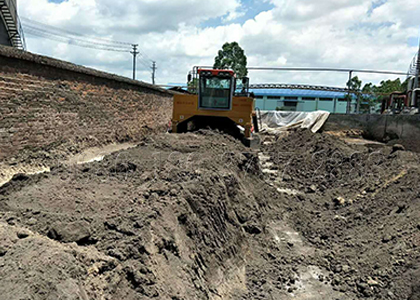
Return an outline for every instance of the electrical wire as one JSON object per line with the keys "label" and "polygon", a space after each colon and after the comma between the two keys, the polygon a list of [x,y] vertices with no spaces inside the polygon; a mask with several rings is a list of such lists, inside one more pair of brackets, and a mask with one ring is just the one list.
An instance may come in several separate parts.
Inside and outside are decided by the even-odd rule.
{"label": "electrical wire", "polygon": [[[25,32],[31,35],[69,44],[87,48],[94,49],[117,52],[130,52],[132,44],[130,43],[111,40],[107,39],[88,36],[71,31],[62,29],[23,17]],[[139,51],[139,55],[137,57],[137,61],[143,66],[148,69],[152,66],[149,64],[153,62],[143,51]]]}
{"label": "electrical wire", "polygon": [[61,42],[86,48],[102,50],[108,51],[119,52],[129,52],[130,49],[121,49],[104,46],[99,46],[97,45],[84,42],[81,42],[77,40],[65,37],[61,37],[49,34],[49,33],[39,31],[28,28],[24,30],[27,34],[44,38],[49,39],[55,41]]}
{"label": "electrical wire", "polygon": [[[87,35],[67,30],[22,17],[23,23],[22,23],[25,33],[34,36],[81,47],[115,52],[131,52],[133,44],[126,42],[117,41],[103,38],[89,36]],[[136,61],[148,70],[152,68],[150,64],[154,62],[141,49],[137,48],[139,51]]]}
{"label": "electrical wire", "polygon": [[40,30],[57,32],[56,33],[56,34],[63,35],[71,35],[86,39],[91,40],[95,42],[101,41],[103,43],[121,45],[131,46],[133,44],[126,42],[116,41],[114,40],[96,37],[93,37],[79,33],[60,28],[56,27],[36,21],[23,17],[22,16],[22,20],[24,20],[23,25],[29,27],[29,26],[34,27],[35,27]]}
{"label": "electrical wire", "polygon": [[26,25],[24,27],[26,32],[30,34],[37,35],[42,35],[45,37],[55,37],[59,39],[61,40],[59,41],[67,42],[73,44],[86,45],[86,46],[91,48],[95,47],[96,48],[113,49],[118,50],[122,52],[127,52],[131,49],[126,46],[118,46],[110,44],[106,44],[97,42],[93,42],[89,40],[86,40],[75,37],[69,36],[65,36],[52,32],[44,30],[34,27]]}
{"label": "electrical wire", "polygon": [[140,54],[144,59],[148,61],[153,62],[153,60],[149,57],[142,51],[141,50]]}
{"label": "electrical wire", "polygon": [[[23,17],[24,22],[23,24],[25,28],[48,33],[48,34],[71,39],[76,40],[83,43],[89,43],[108,48],[128,49],[129,45],[131,50],[132,43],[118,41],[102,38],[94,37],[71,31],[56,27],[33,20]],[[140,56],[149,63],[154,61],[140,48],[138,48]]]}
{"label": "electrical wire", "polygon": [[139,59],[138,58],[138,62],[147,68],[150,68],[150,65],[149,65],[145,62]]}

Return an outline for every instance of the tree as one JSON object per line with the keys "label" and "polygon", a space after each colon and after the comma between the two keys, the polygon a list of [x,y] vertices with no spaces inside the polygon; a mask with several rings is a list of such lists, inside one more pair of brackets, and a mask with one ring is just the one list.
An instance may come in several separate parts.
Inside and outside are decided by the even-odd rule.
{"label": "tree", "polygon": [[218,56],[215,58],[214,69],[232,69],[236,74],[238,78],[242,78],[247,76],[248,72],[247,67],[247,58],[244,51],[236,41],[231,43],[225,43],[222,48],[223,49],[218,52]]}
{"label": "tree", "polygon": [[[347,86],[349,90],[350,91],[355,94],[357,98],[357,102],[356,111],[358,113],[360,109],[360,90],[362,85],[362,81],[357,77],[359,76],[356,76],[352,78],[347,82]],[[350,112],[350,105],[353,98],[352,94],[349,94],[345,96],[345,98],[348,104],[347,103],[348,112]]]}
{"label": "tree", "polygon": [[378,105],[376,104],[381,103],[385,100],[388,99],[390,94],[394,92],[405,92],[407,89],[408,79],[402,83],[399,78],[395,80],[391,80],[381,81],[379,86],[376,86],[371,83],[365,85],[362,90],[362,93],[370,94],[369,99],[370,105],[373,106]]}
{"label": "tree", "polygon": [[348,83],[347,81],[347,86],[353,91],[359,91],[361,87],[362,83],[362,81],[357,77],[359,76],[356,76],[352,78],[351,79]]}
{"label": "tree", "polygon": [[[356,111],[359,112],[361,106],[361,102],[369,104],[369,108],[372,107],[376,107],[380,103],[389,98],[390,94],[394,92],[404,92],[407,90],[408,80],[407,80],[402,83],[400,79],[381,81],[379,85],[377,86],[372,83],[366,83],[362,88],[362,81],[356,76],[351,79],[347,84],[352,94],[356,95],[357,99],[357,107]],[[352,102],[353,96],[351,95],[346,95],[345,98],[348,102]]]}
{"label": "tree", "polygon": [[379,101],[377,96],[375,95],[377,87],[371,83],[366,83],[362,89],[362,95],[361,97],[363,101],[369,103],[369,111],[371,107],[375,108],[375,107]]}
{"label": "tree", "polygon": [[198,79],[196,78],[195,77],[192,81],[188,82],[188,91],[191,93],[197,93],[198,89]]}

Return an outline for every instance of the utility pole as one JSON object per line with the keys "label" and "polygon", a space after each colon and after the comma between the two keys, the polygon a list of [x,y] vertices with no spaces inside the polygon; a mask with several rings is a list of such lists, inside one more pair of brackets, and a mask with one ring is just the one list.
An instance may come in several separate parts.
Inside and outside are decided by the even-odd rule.
{"label": "utility pole", "polygon": [[348,93],[347,97],[348,95],[347,104],[347,111],[346,109],[347,114],[350,114],[351,110],[351,103],[352,99],[351,94],[351,83],[353,72],[354,71],[349,71],[349,80],[347,84],[348,89]]}
{"label": "utility pole", "polygon": [[133,47],[133,51],[129,52],[133,55],[133,80],[137,79],[136,78],[136,58],[139,53],[138,49],[137,51],[138,44],[133,44],[132,47]]}
{"label": "utility pole", "polygon": [[153,61],[152,68],[152,84],[155,85],[155,77],[157,68],[156,65],[156,63],[157,62]]}

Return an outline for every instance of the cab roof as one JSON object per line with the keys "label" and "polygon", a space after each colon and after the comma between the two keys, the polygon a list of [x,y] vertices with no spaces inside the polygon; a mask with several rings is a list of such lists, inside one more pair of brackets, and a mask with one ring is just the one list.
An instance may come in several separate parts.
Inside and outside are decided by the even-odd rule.
{"label": "cab roof", "polygon": [[230,70],[216,69],[198,69],[198,74],[205,73],[212,74],[210,75],[217,76],[222,73],[226,74],[227,72],[230,76],[234,77],[235,75],[234,71]]}

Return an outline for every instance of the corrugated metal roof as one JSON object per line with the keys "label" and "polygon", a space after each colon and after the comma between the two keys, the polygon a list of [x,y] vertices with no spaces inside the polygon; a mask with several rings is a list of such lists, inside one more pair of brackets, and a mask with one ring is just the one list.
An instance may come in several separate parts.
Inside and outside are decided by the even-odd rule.
{"label": "corrugated metal roof", "polygon": [[345,97],[347,93],[340,92],[324,91],[308,90],[286,89],[251,89],[250,91],[254,93],[257,96],[272,96],[295,97],[302,97],[325,98],[336,98],[341,99]]}
{"label": "corrugated metal roof", "polygon": [[[297,97],[328,98],[332,98],[343,99],[348,94],[343,92],[323,91],[312,90],[290,89],[250,89],[250,92],[253,92],[257,96],[270,96]],[[185,86],[185,84],[169,83],[168,86]],[[187,88],[183,87],[184,90],[187,90]],[[166,87],[167,90],[171,87]],[[236,91],[239,92],[239,90]]]}

